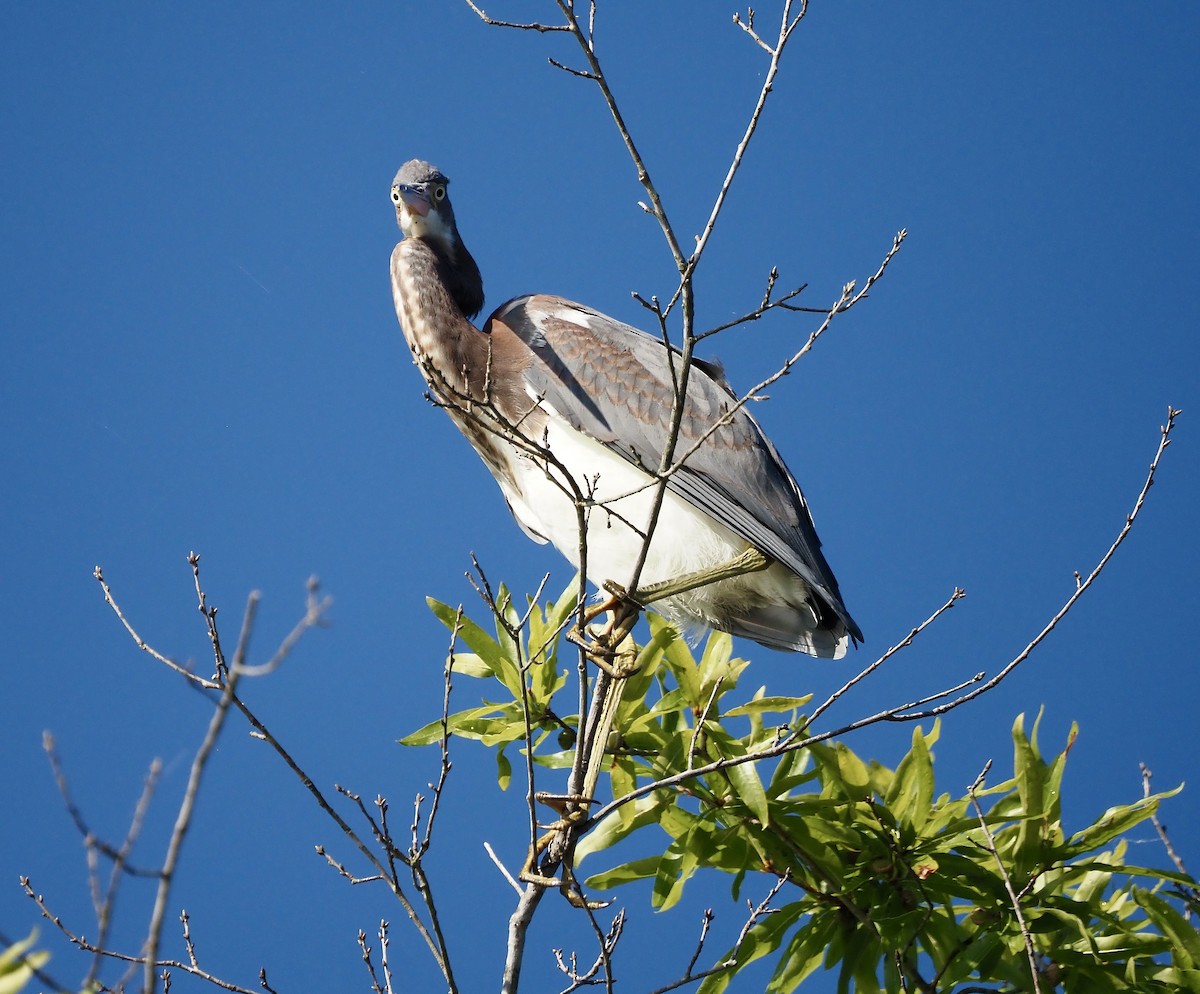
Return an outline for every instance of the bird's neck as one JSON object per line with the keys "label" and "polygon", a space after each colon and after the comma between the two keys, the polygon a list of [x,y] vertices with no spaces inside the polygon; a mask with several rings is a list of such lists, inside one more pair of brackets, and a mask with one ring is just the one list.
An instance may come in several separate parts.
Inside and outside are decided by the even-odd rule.
{"label": "bird's neck", "polygon": [[[443,387],[472,396],[477,392],[488,362],[487,336],[473,326],[464,312],[464,292],[457,284],[463,283],[463,275],[441,254],[421,239],[407,238],[396,247],[393,264],[393,293],[405,336],[422,373],[437,393],[444,393]],[[473,296],[467,291],[466,306],[482,306],[482,288],[479,284]],[[471,260],[464,247],[462,255]]]}

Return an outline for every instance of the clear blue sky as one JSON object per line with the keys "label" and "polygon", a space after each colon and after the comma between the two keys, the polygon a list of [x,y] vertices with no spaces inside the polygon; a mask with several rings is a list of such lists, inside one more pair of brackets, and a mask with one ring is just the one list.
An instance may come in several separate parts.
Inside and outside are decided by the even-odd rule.
{"label": "clear blue sky", "polygon": [[[205,6],[6,5],[0,13],[2,442],[4,533],[0,596],[6,660],[0,727],[7,804],[0,822],[0,930],[21,937],[35,918],[15,879],[27,872],[66,920],[93,935],[82,851],[41,755],[41,730],[54,731],[79,802],[98,833],[119,837],[153,755],[167,763],[139,862],[156,862],[209,711],[206,702],[134,648],[103,603],[91,570],[100,563],[135,625],[163,652],[208,663],[185,555],[199,550],[208,592],[232,638],[248,590],[265,595],[254,649],[263,655],[298,616],[311,572],[336,599],[329,629],[311,634],[282,671],[246,694],[319,782],[388,795],[399,812],[435,773],[437,756],[393,744],[439,708],[444,632],[424,608],[424,596],[475,604],[463,577],[472,549],[494,577],[529,591],[547,569],[557,590],[570,576],[560,557],[525,540],[471,449],[424,399],[393,314],[386,265],[397,234],[388,195],[393,172],[408,157],[430,158],[450,175],[461,228],[483,271],[491,307],[520,292],[552,291],[640,323],[630,292],[670,293],[670,261],[595,91],[547,66],[547,54],[574,59],[560,39],[485,29],[463,4],[362,4],[335,17],[279,3]],[[840,707],[847,720],[1005,663],[1039,629],[1114,538],[1142,481],[1169,403],[1186,410],[1142,520],[1102,581],[1029,663],[982,703],[948,717],[937,752],[941,789],[961,793],[989,757],[1008,770],[1012,718],[1045,707],[1043,747],[1055,752],[1073,719],[1082,727],[1068,767],[1066,809],[1074,825],[1140,793],[1139,760],[1164,789],[1197,775],[1198,441],[1197,7],[1184,4],[903,5],[813,3],[699,277],[699,322],[712,326],[754,305],[773,264],[816,305],[871,273],[901,226],[911,237],[873,297],[841,321],[756,413],[803,484],[846,598],[869,641],[847,665],[817,662],[755,648],[747,690],[825,693],[930,613],[959,584],[969,595],[941,625]],[[408,989],[438,989],[429,962],[382,891],[346,887],[311,852],[318,841],[349,854],[273,756],[234,727],[215,758],[175,891],[210,969],[252,985],[262,963],[280,991],[364,988],[354,935],[389,917]],[[602,6],[599,51],[682,236],[699,230],[766,65],[720,3]],[[523,826],[519,797],[497,793],[489,756],[462,746],[448,793],[438,884],[458,941],[474,950],[460,968],[466,990],[496,987],[511,892],[482,852],[482,838],[519,864]],[[656,917],[641,890],[615,894],[631,911],[624,988],[634,991],[671,980],[686,959],[701,907],[725,902],[727,880],[696,885],[686,908]],[[803,319],[764,322],[717,340],[734,385],[761,379],[812,325]],[[591,948],[569,912],[548,901],[531,939],[529,990],[555,990],[549,947]],[[1192,786],[1163,815],[1193,872],[1200,867],[1200,796]],[[894,764],[912,730],[887,726],[849,741],[858,752]],[[136,943],[148,914],[148,889],[130,884],[120,903],[119,938]],[[43,928],[56,976],[76,983],[84,964]],[[737,932],[739,915],[724,908],[712,954]],[[1140,833],[1134,858],[1161,864],[1157,842]]]}

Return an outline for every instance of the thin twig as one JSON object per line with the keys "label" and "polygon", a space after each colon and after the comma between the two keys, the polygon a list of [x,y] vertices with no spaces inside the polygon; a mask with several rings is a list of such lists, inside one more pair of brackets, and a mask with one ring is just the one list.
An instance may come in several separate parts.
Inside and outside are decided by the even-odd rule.
{"label": "thin twig", "polygon": [[495,19],[491,17],[471,0],[465,1],[484,23],[490,26],[540,32],[538,33],[561,32],[571,30],[565,25],[548,25],[536,22],[512,22]]}
{"label": "thin twig", "polygon": [[694,969],[702,952],[713,915],[711,909],[706,909],[702,924],[701,934],[696,948],[682,976],[678,979],[655,990],[650,994],[666,994],[683,986],[729,970],[737,966],[740,951],[751,929],[761,920],[775,911],[769,906],[782,887],[791,879],[789,870],[781,874],[765,897],[756,905],[747,904],[749,914],[738,935],[728,956],[710,968],[696,973]]}
{"label": "thin twig", "polygon": [[72,932],[48,907],[43,896],[34,892],[29,876],[20,876],[19,883],[24,892],[38,907],[43,917],[49,921],[74,945],[84,951],[116,961],[139,965],[149,969],[153,975],[154,968],[181,971],[235,994],[261,994],[261,989],[246,988],[212,974],[188,962],[172,959],[151,960],[148,955],[134,955],[103,948]]}
{"label": "thin twig", "polygon": [[440,748],[439,780],[433,786],[433,796],[429,813],[426,819],[425,833],[419,849],[413,853],[414,858],[418,858],[429,850],[432,841],[432,835],[441,799],[452,765],[449,755],[449,741],[450,737],[449,714],[452,687],[453,665],[458,635],[461,629],[462,617],[462,610],[460,605],[451,632],[444,669]]}
{"label": "thin twig", "polygon": [[965,591],[956,587],[948,600],[929,617],[909,632],[904,639],[897,643],[835,691],[830,697],[814,710],[808,721],[809,727],[843,695],[885,663],[898,652],[912,644],[916,637],[954,606],[958,600],[965,596]]}
{"label": "thin twig", "polygon": [[[235,669],[224,674],[224,687],[216,704],[203,740],[193,759],[184,795],[172,831],[163,863],[147,933],[143,978],[144,990],[149,994],[155,990],[155,971],[158,966],[158,952],[169,897],[184,840],[190,827],[200,787],[208,762],[225,723],[238,681],[238,673]],[[248,598],[242,636],[253,623],[255,597]],[[209,618],[210,632],[214,632],[215,611],[205,616]],[[218,640],[214,637],[214,646],[218,660],[222,662]]]}
{"label": "thin twig", "polygon": [[[1169,858],[1179,873],[1187,875],[1188,871],[1182,859],[1174,847],[1168,835],[1166,827],[1159,819],[1156,811],[1151,813],[1151,822],[1157,833]],[[1141,773],[1144,797],[1148,799],[1151,795],[1151,788],[1152,772],[1144,762],[1139,764]],[[1200,888],[1180,885],[1192,903],[1200,902]],[[1189,904],[1184,911],[1185,919],[1190,918],[1191,908]]]}
{"label": "thin twig", "polygon": [[1037,953],[1017,895],[1003,861],[998,852],[993,834],[987,824],[987,820],[976,796],[976,792],[983,783],[992,763],[990,759],[968,790],[968,794],[975,810],[986,841],[986,848],[991,853],[998,869],[1019,926],[1027,956],[1035,994],[1041,994],[1040,977]]}
{"label": "thin twig", "polygon": [[598,941],[599,951],[589,968],[580,974],[577,965],[577,957],[575,953],[571,953],[569,966],[563,962],[561,949],[555,949],[554,953],[559,970],[567,976],[572,982],[565,988],[558,994],[570,994],[586,986],[595,986],[603,983],[607,994],[612,994],[614,982],[612,970],[612,955],[623,932],[625,921],[624,910],[617,912],[607,931],[601,930],[590,909],[585,904],[584,909]]}
{"label": "thin twig", "polygon": [[689,745],[686,765],[688,769],[692,768],[699,742],[712,709],[715,704],[724,682],[724,679],[718,679],[714,683],[711,693],[701,713],[696,719]]}
{"label": "thin twig", "polygon": [[317,576],[311,576],[307,582],[306,609],[305,615],[281,641],[272,657],[265,663],[252,666],[243,664],[241,668],[243,677],[258,677],[274,672],[290,654],[301,637],[311,628],[321,626],[334,600],[327,595],[319,599],[317,597],[319,582]]}
{"label": "thin twig", "polygon": [[483,846],[488,855],[518,895],[522,895],[522,888],[497,855],[489,842],[484,841]]}
{"label": "thin twig", "polygon": [[[782,297],[774,300],[770,299],[771,287],[774,282],[772,278],[766,294],[760,304],[753,310],[744,314],[739,317],[695,335],[695,340],[698,342],[744,324],[756,321],[771,311],[779,309],[795,312],[800,309],[789,306],[788,302],[800,294],[808,288],[807,282],[790,291]],[[777,270],[773,269],[771,275],[777,278]]]}
{"label": "thin twig", "polygon": [[145,652],[156,660],[206,689],[219,689],[219,683],[204,679],[182,665],[160,653],[147,643],[132,626],[113,597],[101,568],[98,564],[93,571],[94,578],[100,583],[106,601],[139,649]]}
{"label": "thin twig", "polygon": [[919,720],[944,713],[991,690],[1027,659],[1066,615],[1083,594],[1099,576],[1120,546],[1128,536],[1144,504],[1147,495],[1154,482],[1159,463],[1170,442],[1170,435],[1181,411],[1168,405],[1168,415],[1166,423],[1160,427],[1160,442],[1151,463],[1144,483],[1119,533],[1108,549],[1083,582],[1077,580],[1076,588],[1061,608],[1046,625],[1020,653],[991,679],[962,697],[924,712],[903,715],[903,720]]}

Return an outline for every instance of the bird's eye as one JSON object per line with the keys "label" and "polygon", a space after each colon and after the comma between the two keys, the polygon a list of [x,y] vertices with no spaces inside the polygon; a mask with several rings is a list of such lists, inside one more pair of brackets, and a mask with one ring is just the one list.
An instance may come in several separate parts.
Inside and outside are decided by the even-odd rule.
{"label": "bird's eye", "polygon": [[401,195],[399,187],[393,187],[391,193],[391,197],[394,203],[398,205],[401,200]]}
{"label": "bird's eye", "polygon": [[434,188],[433,194],[435,200],[440,201],[444,200],[446,195],[446,188],[442,184]]}

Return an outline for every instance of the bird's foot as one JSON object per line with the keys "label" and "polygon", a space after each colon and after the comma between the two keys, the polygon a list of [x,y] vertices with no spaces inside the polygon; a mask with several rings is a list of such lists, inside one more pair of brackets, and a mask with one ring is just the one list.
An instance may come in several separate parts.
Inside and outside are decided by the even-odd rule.
{"label": "bird's foot", "polygon": [[[621,586],[610,581],[604,584],[608,597],[585,612],[582,624],[568,633],[568,639],[581,647],[594,663],[614,678],[625,678],[637,672],[636,647],[629,637],[640,616],[643,606]],[[602,626],[592,626],[592,622],[606,613],[611,616]]]}
{"label": "bird's foot", "polygon": [[[611,902],[590,901],[584,895],[573,872],[570,853],[573,848],[572,830],[587,818],[587,806],[596,802],[592,799],[576,795],[557,795],[541,792],[535,795],[538,801],[554,809],[561,817],[550,825],[538,825],[548,830],[536,840],[530,850],[519,876],[522,881],[544,887],[557,887],[572,906],[583,909],[598,910],[608,906]],[[552,859],[560,866],[559,877],[550,876],[541,872],[539,865],[542,855],[549,850]]]}
{"label": "bird's foot", "polygon": [[[582,624],[568,633],[568,639],[580,646],[597,665],[615,678],[628,677],[637,672],[636,649],[628,638],[645,608],[650,604],[705,586],[768,568],[774,562],[758,549],[751,547],[733,559],[712,567],[630,591],[613,581],[605,581],[603,586],[609,597],[585,611]],[[600,627],[588,627],[604,613],[611,613],[609,620]]]}

